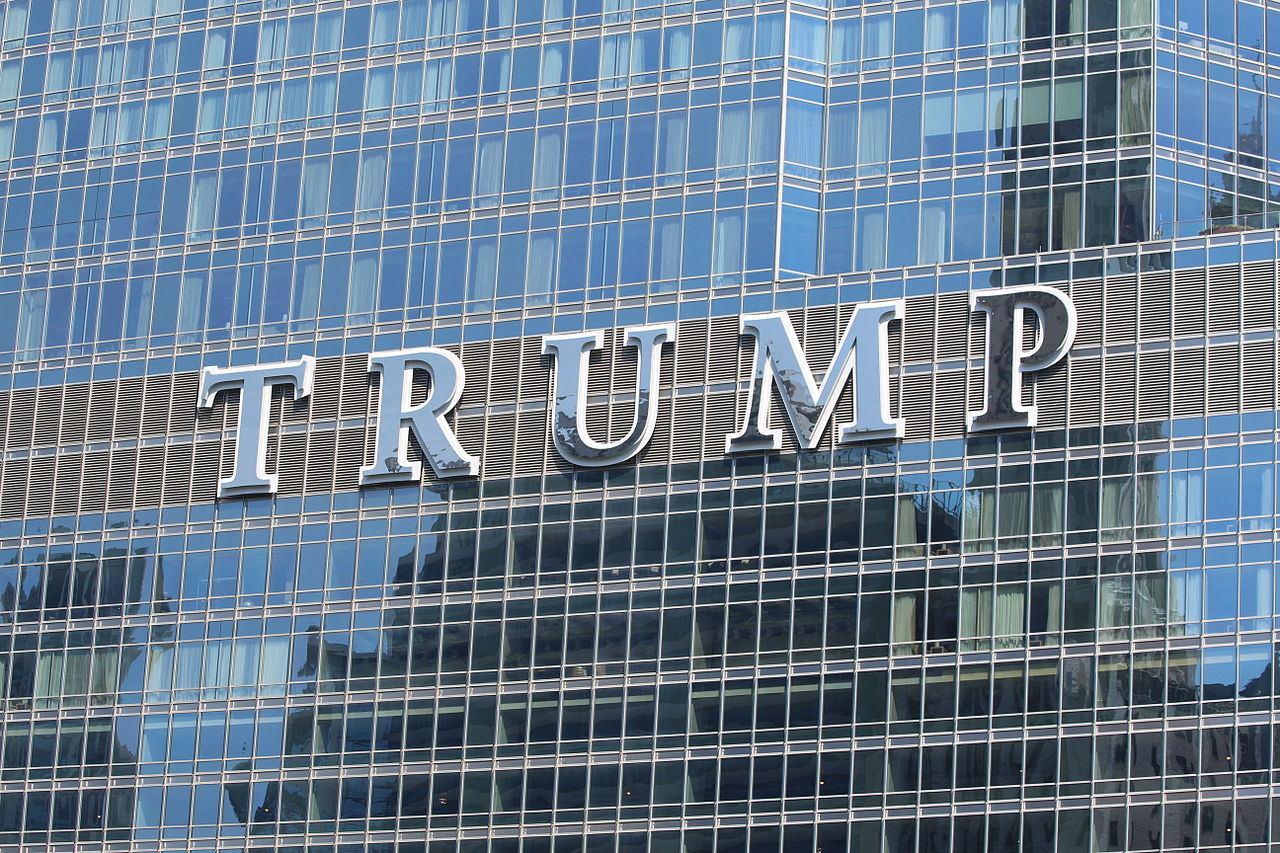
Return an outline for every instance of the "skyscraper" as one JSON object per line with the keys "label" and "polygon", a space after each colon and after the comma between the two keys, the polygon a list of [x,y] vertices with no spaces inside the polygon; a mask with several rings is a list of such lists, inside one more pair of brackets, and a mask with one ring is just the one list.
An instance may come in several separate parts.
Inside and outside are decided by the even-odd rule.
{"label": "skyscraper", "polygon": [[1276,676],[1277,200],[1280,195],[1280,8],[1237,0],[992,0],[815,4],[726,0],[9,0],[0,7],[0,422],[6,430],[0,465],[0,848],[415,853],[1155,851],[1266,850],[1280,839],[1272,820]]}

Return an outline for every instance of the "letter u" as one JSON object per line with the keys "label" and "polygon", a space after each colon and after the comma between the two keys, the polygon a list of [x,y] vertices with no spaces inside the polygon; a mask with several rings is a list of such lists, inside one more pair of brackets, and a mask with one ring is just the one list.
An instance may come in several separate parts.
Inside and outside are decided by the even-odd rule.
{"label": "letter u", "polygon": [[650,440],[656,427],[661,346],[675,339],[675,327],[669,324],[627,328],[626,345],[638,348],[639,356],[633,424],[627,435],[615,442],[603,444],[592,439],[586,429],[587,377],[590,353],[603,345],[603,335],[600,331],[544,337],[543,353],[554,356],[552,420],[551,430],[556,450],[568,461],[579,466],[600,467],[623,462],[636,456]]}

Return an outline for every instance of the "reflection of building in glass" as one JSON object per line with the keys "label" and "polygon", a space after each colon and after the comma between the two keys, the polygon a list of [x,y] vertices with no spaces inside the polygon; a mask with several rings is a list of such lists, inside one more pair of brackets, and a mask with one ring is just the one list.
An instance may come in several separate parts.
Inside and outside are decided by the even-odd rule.
{"label": "reflection of building in glass", "polygon": [[[1112,436],[1128,443],[1129,454],[1074,455],[1071,464],[970,467],[966,479],[850,478],[864,462],[849,460],[816,488],[728,489],[723,506],[686,525],[673,494],[655,514],[564,521],[564,541],[576,544],[557,559],[515,547],[475,547],[492,527],[466,531],[454,511],[429,526],[451,531],[444,550],[436,533],[373,545],[386,587],[328,582],[329,599],[388,596],[378,621],[297,617],[276,626],[198,622],[203,632],[125,631],[107,651],[90,635],[58,634],[10,657],[7,707],[63,709],[61,720],[12,721],[5,733],[6,766],[36,774],[121,776],[188,767],[235,775],[268,762],[287,767],[364,767],[356,777],[198,785],[162,795],[188,797],[196,820],[230,820],[257,834],[320,832],[478,815],[550,822],[585,808],[653,808],[769,801],[923,802],[998,786],[1047,791],[1107,778],[1259,772],[1267,766],[1266,728],[1209,729],[1147,734],[1044,738],[931,746],[824,751],[820,740],[1015,726],[1134,719],[1164,711],[1195,715],[1269,703],[1273,693],[1271,644],[1201,648],[1177,643],[1236,621],[1247,631],[1271,609],[1272,563],[1226,562],[1201,549],[1044,560],[960,559],[1014,546],[1123,541],[1137,526],[1185,533],[1215,521],[1247,529],[1273,511],[1274,461],[1208,468],[1202,454],[1136,452],[1132,430]],[[545,613],[540,598],[422,608],[411,595],[438,595],[443,583],[495,576],[489,557],[517,584],[522,567],[602,575],[621,544],[638,557],[654,535],[666,540],[653,557],[687,555],[700,572],[756,572],[762,566],[859,565],[859,560],[934,558],[929,568],[846,572],[780,581],[644,592],[571,595]],[[187,562],[142,546],[120,550],[130,558],[68,554],[9,571],[4,594],[10,621],[63,620],[68,603],[97,615],[121,612],[120,596],[104,595],[117,575],[145,578],[122,606],[133,615],[203,609],[209,599],[165,595],[164,567]],[[772,732],[813,744],[780,760],[725,757],[505,770],[434,771],[430,764],[454,755],[579,754],[672,740],[692,746],[764,738]],[[431,699],[381,698],[370,691],[466,681],[475,685],[684,669],[710,674],[747,663],[797,665],[818,660],[861,662],[842,674],[734,679],[509,693],[478,690]],[[7,799],[3,827],[15,837],[33,810],[45,808],[68,838],[120,837],[141,820],[165,821],[157,789],[112,787],[67,805],[32,794]],[[308,547],[276,549],[254,567],[242,561],[236,594],[290,569],[277,594],[297,596]],[[1023,831],[1086,833],[1089,818],[1069,811],[1022,821]],[[147,707],[174,702],[175,713],[75,717],[68,709],[125,706],[140,699]],[[1162,650],[1062,656],[1056,649],[1115,642],[1173,644]],[[194,701],[287,697],[289,706],[203,711]],[[1004,450],[1062,447],[1065,433],[1005,437]],[[1021,649],[1030,656],[1014,662],[957,660],[955,654]],[[770,459],[769,471],[832,464],[818,455]],[[358,569],[365,543],[325,545]],[[993,826],[957,821],[948,831],[976,839]],[[1141,442],[1169,442],[1162,430],[1142,428]],[[191,564],[207,577],[211,562],[196,555]],[[1080,434],[1071,443],[1079,451],[1098,437]]]}

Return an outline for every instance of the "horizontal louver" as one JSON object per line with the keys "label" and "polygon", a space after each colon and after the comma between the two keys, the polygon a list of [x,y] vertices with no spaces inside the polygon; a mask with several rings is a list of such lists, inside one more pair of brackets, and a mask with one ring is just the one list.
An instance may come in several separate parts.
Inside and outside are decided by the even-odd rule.
{"label": "horizontal louver", "polygon": [[[1276,406],[1276,270],[1272,263],[1244,268],[1167,271],[1070,283],[1080,326],[1072,359],[1028,379],[1025,402],[1035,402],[1042,428],[1120,423]],[[101,380],[51,388],[10,390],[0,395],[0,422],[7,424],[5,450],[19,455],[4,462],[0,511],[4,516],[98,511],[213,498],[219,477],[229,476],[236,442],[239,394],[220,394],[213,408],[197,412],[197,373]],[[969,293],[908,298],[905,323],[889,326],[891,413],[906,420],[909,439],[963,436],[966,410],[980,408],[983,396],[984,320],[968,308]],[[282,495],[354,488],[373,448],[369,411],[378,403],[378,381],[367,373],[367,355],[317,358],[313,395],[299,401],[282,388],[272,393],[267,469],[279,476]],[[450,346],[464,362],[469,383],[458,411],[449,416],[465,449],[482,459],[484,476],[503,477],[566,469],[551,443],[546,416],[552,359],[542,354],[540,337]],[[680,322],[675,343],[663,349],[659,417],[654,438],[641,457],[644,463],[718,458],[746,415],[746,378],[755,356],[754,342],[740,334],[738,316]],[[636,350],[625,346],[625,330],[613,328],[590,360],[588,431],[599,441],[617,440],[632,427],[638,362]],[[789,311],[814,377],[824,379],[836,346],[855,305]],[[767,403],[785,451],[799,448],[778,397],[772,392]],[[852,417],[852,395],[846,387],[820,447],[834,446],[834,426]],[[424,401],[430,381],[417,375],[411,400]],[[1243,341],[1241,332],[1266,333],[1266,339]],[[34,447],[46,454],[27,459],[21,452]],[[122,444],[108,453],[102,443],[114,439]],[[162,446],[137,441],[165,437]],[[1185,346],[1170,347],[1170,334]]]}

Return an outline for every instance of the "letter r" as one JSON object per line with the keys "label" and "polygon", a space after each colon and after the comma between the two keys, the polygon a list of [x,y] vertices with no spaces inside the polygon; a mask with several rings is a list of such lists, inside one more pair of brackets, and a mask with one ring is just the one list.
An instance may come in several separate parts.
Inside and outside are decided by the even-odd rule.
{"label": "letter r", "polygon": [[[412,433],[436,475],[442,478],[475,475],[479,469],[479,460],[465,452],[444,417],[461,399],[465,380],[463,365],[455,355],[444,349],[429,347],[416,349],[371,353],[368,359],[369,372],[381,375],[380,401],[378,406],[373,464],[360,469],[360,484],[417,481],[421,476],[421,464],[408,458],[408,435]],[[431,384],[427,399],[417,406],[411,405],[412,373],[417,368],[428,373]]]}

